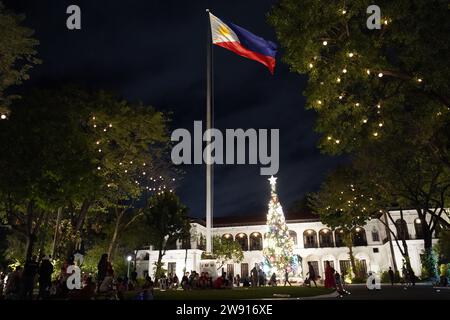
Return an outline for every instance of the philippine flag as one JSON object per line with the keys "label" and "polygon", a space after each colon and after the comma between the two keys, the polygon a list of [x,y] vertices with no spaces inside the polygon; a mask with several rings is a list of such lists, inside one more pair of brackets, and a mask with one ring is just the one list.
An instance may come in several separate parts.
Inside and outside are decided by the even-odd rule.
{"label": "philippine flag", "polygon": [[225,23],[209,12],[211,28],[212,43],[234,52],[239,55],[259,62],[266,66],[273,75],[276,62],[277,47],[275,43],[266,40],[253,34],[245,29],[232,23]]}

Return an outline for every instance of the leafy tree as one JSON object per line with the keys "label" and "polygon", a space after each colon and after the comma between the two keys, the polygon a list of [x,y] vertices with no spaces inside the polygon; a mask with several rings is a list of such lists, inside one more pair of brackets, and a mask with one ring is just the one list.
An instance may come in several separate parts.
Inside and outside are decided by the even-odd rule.
{"label": "leafy tree", "polygon": [[442,263],[450,263],[450,230],[443,230],[440,234],[439,236],[438,249],[440,261]]}
{"label": "leafy tree", "polygon": [[[348,181],[351,176],[351,170],[347,168],[338,168],[332,175],[328,176],[325,182],[323,183],[319,192],[315,194],[311,194],[310,200],[311,206],[314,212],[320,215],[321,221],[333,230],[339,229],[343,241],[349,251],[348,253],[353,272],[358,276],[358,270],[356,261],[353,252],[353,232],[357,228],[365,225],[370,216],[370,212],[366,206],[361,207],[357,200],[367,196],[359,193],[352,182]],[[369,197],[366,201],[371,201]]]}
{"label": "leafy tree", "polygon": [[94,168],[90,154],[86,152],[87,141],[86,136],[80,133],[78,119],[78,115],[83,112],[70,107],[62,108],[60,101],[47,91],[36,91],[12,106],[12,112],[9,120],[0,122],[0,165],[2,169],[0,173],[0,207],[3,220],[11,226],[15,234],[21,237],[26,244],[25,257],[29,258],[32,254],[42,226],[48,222],[51,215],[70,198],[75,194],[83,193],[87,184],[94,180],[91,173]]}
{"label": "leafy tree", "polygon": [[[366,8],[373,3],[367,0],[334,1],[296,0],[280,0],[271,13],[269,20],[276,30],[280,42],[285,49],[284,59],[294,72],[308,74],[309,78],[306,94],[308,101],[307,107],[315,110],[318,115],[317,130],[324,135],[320,142],[320,148],[332,154],[356,150],[369,143],[385,137],[385,128],[406,125],[414,127],[423,134],[410,138],[427,140],[438,156],[448,159],[448,134],[443,131],[448,126],[450,102],[448,80],[450,73],[446,57],[450,55],[447,38],[450,27],[447,0],[420,0],[380,1],[376,4],[381,8],[383,24],[381,30],[369,30],[366,25]],[[398,121],[398,115],[406,114],[413,116],[413,121],[402,123]],[[441,135],[447,135],[446,143],[442,143]]]}
{"label": "leafy tree", "polygon": [[216,268],[218,269],[222,268],[226,263],[231,261],[235,263],[239,263],[243,261],[244,257],[242,249],[240,245],[235,241],[231,239],[224,239],[219,236],[213,236],[213,255],[220,265]]}
{"label": "leafy tree", "polygon": [[188,209],[183,205],[182,205],[178,197],[172,192],[163,191],[157,194],[152,197],[147,205],[143,210],[145,223],[148,228],[148,235],[149,241],[159,252],[156,264],[156,271],[155,275],[156,279],[160,278],[162,270],[162,259],[168,248],[173,245],[179,240],[183,240],[190,229],[190,225],[189,220],[186,215]]}
{"label": "leafy tree", "polygon": [[36,57],[37,53],[36,48],[39,43],[33,36],[34,31],[22,25],[24,19],[24,15],[17,15],[6,9],[4,5],[0,1],[0,115],[6,115],[8,112],[8,107],[12,99],[18,96],[8,94],[7,89],[15,85],[21,84],[23,80],[29,79],[29,73],[32,67],[40,62]]}

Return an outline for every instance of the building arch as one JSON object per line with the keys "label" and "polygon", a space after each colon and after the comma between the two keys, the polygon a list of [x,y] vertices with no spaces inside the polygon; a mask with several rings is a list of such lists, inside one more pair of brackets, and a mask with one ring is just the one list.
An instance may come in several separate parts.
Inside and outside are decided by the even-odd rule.
{"label": "building arch", "polygon": [[408,240],[410,239],[406,221],[403,219],[399,219],[395,222],[397,233],[397,237],[401,240]]}
{"label": "building arch", "polygon": [[241,247],[243,251],[248,251],[248,239],[247,234],[243,233],[240,233],[235,236],[235,240]]}
{"label": "building arch", "polygon": [[317,236],[317,232],[311,229],[309,229],[304,231],[303,236],[304,244],[304,248],[316,248],[318,247]]}
{"label": "building arch", "polygon": [[262,250],[263,248],[263,241],[262,236],[260,232],[254,232],[250,234],[250,250]]}
{"label": "building arch", "polygon": [[294,243],[294,245],[297,245],[297,233],[295,231],[291,230],[289,230],[289,234],[292,239]]}
{"label": "building arch", "polygon": [[421,220],[422,219],[418,218],[414,220],[415,234],[415,238],[418,239],[423,239],[423,232]]}
{"label": "building arch", "polygon": [[335,230],[335,243],[336,247],[345,247],[344,236],[344,230],[339,228]]}
{"label": "building arch", "polygon": [[367,246],[367,241],[366,232],[364,228],[360,227],[357,227],[352,230],[352,235],[353,245],[356,246]]}
{"label": "building arch", "polygon": [[334,247],[333,234],[333,233],[330,229],[326,228],[324,228],[319,231],[319,241],[320,247]]}

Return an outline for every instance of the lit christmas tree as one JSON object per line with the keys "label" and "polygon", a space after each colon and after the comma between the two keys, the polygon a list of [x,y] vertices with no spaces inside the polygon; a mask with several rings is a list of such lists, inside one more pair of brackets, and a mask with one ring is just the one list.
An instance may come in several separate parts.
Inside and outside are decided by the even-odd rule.
{"label": "lit christmas tree", "polygon": [[278,199],[276,191],[276,178],[272,176],[269,180],[271,187],[271,199],[269,203],[269,208],[267,216],[267,231],[265,236],[263,253],[265,260],[263,263],[263,268],[266,273],[269,276],[274,273],[283,278],[285,271],[296,273],[298,268],[298,256],[293,253],[294,242],[290,236],[288,227],[286,223],[282,207]]}

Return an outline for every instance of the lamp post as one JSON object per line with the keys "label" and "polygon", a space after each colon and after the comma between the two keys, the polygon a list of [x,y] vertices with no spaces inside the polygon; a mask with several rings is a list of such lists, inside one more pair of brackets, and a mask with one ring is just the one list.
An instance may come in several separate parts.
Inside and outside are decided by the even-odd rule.
{"label": "lamp post", "polygon": [[130,257],[129,255],[127,258],[128,264],[128,268],[127,277],[129,280],[130,274],[130,263],[132,259],[131,255]]}

